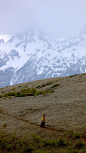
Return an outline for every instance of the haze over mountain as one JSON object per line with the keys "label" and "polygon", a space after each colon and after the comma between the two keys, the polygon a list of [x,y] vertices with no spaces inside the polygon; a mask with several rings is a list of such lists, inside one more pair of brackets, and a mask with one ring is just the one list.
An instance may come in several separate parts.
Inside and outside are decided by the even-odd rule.
{"label": "haze over mountain", "polygon": [[45,1],[43,0],[39,1],[39,0],[35,1],[25,0],[27,1],[21,0],[10,1],[8,0],[1,0],[0,3],[0,87],[8,86],[14,84],[47,78],[54,77],[70,75],[78,73],[82,73],[86,72],[86,0],[65,0],[60,1],[50,0]]}
{"label": "haze over mountain", "polygon": [[7,34],[14,35],[18,33],[20,33],[31,28],[35,30],[42,30],[47,36],[56,38],[67,37],[71,37],[78,36],[83,27],[86,25],[86,0],[62,0],[61,1],[57,0],[35,0],[37,1],[31,0],[17,0],[13,1],[5,0],[0,0],[0,34]]}

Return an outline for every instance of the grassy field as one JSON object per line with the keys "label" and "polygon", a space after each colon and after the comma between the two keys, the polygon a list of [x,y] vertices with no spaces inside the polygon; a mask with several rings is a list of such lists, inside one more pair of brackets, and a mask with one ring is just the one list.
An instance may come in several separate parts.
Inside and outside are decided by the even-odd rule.
{"label": "grassy field", "polygon": [[[86,74],[84,74],[69,76],[65,77],[53,78],[24,83],[3,88],[0,88],[0,144],[0,152],[17,152],[43,153],[85,153],[86,151]],[[46,120],[46,129],[40,128],[41,118],[43,114],[45,114]]]}

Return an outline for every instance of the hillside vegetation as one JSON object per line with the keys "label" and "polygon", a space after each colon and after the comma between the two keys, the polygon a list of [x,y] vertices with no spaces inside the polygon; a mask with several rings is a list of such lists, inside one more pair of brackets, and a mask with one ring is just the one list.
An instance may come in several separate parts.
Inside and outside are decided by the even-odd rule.
{"label": "hillside vegetation", "polygon": [[[62,152],[67,153],[73,153],[77,152],[84,153],[86,152],[86,73],[83,74],[56,78],[52,78],[19,84],[2,88],[0,88],[0,133],[1,131],[0,138],[0,152],[22,152],[39,153],[58,153]],[[40,128],[41,118],[43,114],[45,114],[46,120],[46,129]]]}

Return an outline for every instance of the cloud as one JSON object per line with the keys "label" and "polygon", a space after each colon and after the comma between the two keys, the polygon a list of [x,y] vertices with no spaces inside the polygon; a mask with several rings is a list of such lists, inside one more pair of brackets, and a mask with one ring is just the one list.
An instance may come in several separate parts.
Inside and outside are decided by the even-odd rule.
{"label": "cloud", "polygon": [[86,0],[43,0],[0,0],[0,33],[3,34],[15,34],[19,32],[21,32],[30,28],[32,28],[36,30],[40,30],[44,31],[47,35],[54,37],[69,37],[78,35],[81,30],[86,24]]}

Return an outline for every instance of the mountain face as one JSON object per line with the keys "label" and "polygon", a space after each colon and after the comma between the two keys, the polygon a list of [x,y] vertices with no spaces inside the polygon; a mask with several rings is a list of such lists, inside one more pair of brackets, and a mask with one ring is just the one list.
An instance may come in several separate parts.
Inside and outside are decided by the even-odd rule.
{"label": "mountain face", "polygon": [[85,73],[86,71],[86,34],[83,34],[78,37],[71,38],[65,39],[67,38],[56,40],[48,37],[41,32],[38,32],[31,30],[28,31],[23,33],[18,34],[15,36],[11,37],[8,42],[5,42],[2,38],[0,41],[0,87],[3,87],[15,84],[17,84],[30,81],[42,79],[54,77],[64,76],[76,74]]}

